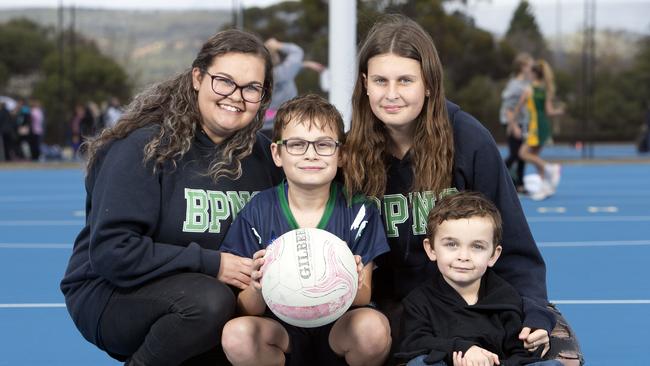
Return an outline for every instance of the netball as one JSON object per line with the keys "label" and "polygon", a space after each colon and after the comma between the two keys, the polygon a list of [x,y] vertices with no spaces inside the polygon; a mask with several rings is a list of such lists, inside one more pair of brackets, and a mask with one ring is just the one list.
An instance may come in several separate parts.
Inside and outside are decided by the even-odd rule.
{"label": "netball", "polygon": [[313,228],[301,228],[286,233],[275,240],[268,246],[262,271],[262,295],[269,309],[283,321],[296,326],[310,328],[327,324],[334,321],[347,311],[356,295],[358,284],[358,276],[354,257],[346,243],[327,231]]}

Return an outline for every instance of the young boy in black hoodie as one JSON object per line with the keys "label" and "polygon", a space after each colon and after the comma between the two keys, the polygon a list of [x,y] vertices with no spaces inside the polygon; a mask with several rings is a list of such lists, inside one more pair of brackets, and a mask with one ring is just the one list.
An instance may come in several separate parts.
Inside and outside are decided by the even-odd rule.
{"label": "young boy in black hoodie", "polygon": [[401,332],[404,336],[397,357],[408,360],[408,366],[443,365],[465,366],[470,365],[490,366],[497,365],[561,365],[560,361],[550,360],[544,361],[539,357],[548,350],[538,346],[534,353],[527,352],[520,334],[523,327],[522,299],[515,289],[491,270],[503,249],[500,245],[502,224],[500,215],[494,204],[478,193],[463,192],[443,198],[430,212],[428,218],[428,238],[423,240],[424,249],[431,261],[436,261],[439,271],[432,279],[410,293],[403,301],[404,309]]}

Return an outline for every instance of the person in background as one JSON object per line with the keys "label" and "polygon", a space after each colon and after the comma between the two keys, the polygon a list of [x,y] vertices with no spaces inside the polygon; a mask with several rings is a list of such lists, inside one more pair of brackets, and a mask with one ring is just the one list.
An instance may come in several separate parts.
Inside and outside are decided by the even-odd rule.
{"label": "person in background", "polygon": [[405,335],[401,343],[399,355],[409,361],[407,366],[485,365],[512,365],[561,366],[561,362],[554,360],[542,361],[541,356],[549,347],[537,346],[532,353],[524,348],[524,342],[519,335],[522,329],[523,310],[521,297],[514,288],[491,270],[502,252],[501,240],[502,221],[498,210],[493,203],[477,192],[462,192],[443,197],[429,213],[427,223],[427,237],[423,241],[424,250],[431,261],[436,263],[439,271],[433,278],[418,287],[403,300],[404,310],[401,334]]}
{"label": "person in background", "polygon": [[555,86],[553,73],[549,64],[544,60],[538,60],[531,69],[533,77],[531,86],[527,90],[527,106],[530,116],[528,127],[528,133],[523,144],[521,145],[519,153],[520,158],[527,162],[534,164],[542,181],[541,188],[535,192],[531,192],[531,198],[535,200],[542,200],[554,194],[560,181],[561,175],[561,168],[559,164],[549,163],[540,157],[540,153],[544,145],[551,140],[552,132],[550,118],[564,114],[564,108],[555,108],[553,104],[555,93]]}
{"label": "person in background", "polygon": [[82,104],[79,103],[75,105],[73,116],[70,122],[70,142],[73,152],[74,159],[79,158],[79,150],[83,141],[84,137],[82,133],[82,124],[87,126],[89,122],[88,115],[86,109]]}
{"label": "person in background", "polygon": [[21,160],[29,158],[29,140],[31,133],[32,125],[31,121],[32,119],[30,106],[26,99],[21,98],[16,106],[15,115],[15,120],[17,135],[16,147],[15,151],[17,158]]}
{"label": "person in background", "polygon": [[295,78],[303,66],[304,51],[301,47],[293,43],[281,42],[274,38],[270,38],[264,43],[271,54],[273,62],[273,77],[274,81],[273,90],[273,97],[265,115],[264,124],[262,130],[267,136],[271,137],[271,132],[273,128],[273,121],[278,108],[283,103],[297,96],[298,92],[295,82]]}
{"label": "person in background", "polygon": [[644,120],[641,126],[639,136],[636,144],[638,153],[646,153],[650,151],[650,99],[646,103],[646,109],[644,115]]}
{"label": "person in background", "polygon": [[270,101],[273,76],[271,57],[260,39],[249,33],[237,30],[225,30],[211,37],[200,49],[190,68],[167,81],[155,84],[135,97],[117,125],[111,129],[105,129],[87,142],[86,207],[86,224],[77,236],[61,287],[69,313],[80,332],[87,340],[129,366],[152,365],[227,365],[220,346],[221,329],[235,313],[235,297],[230,287],[245,288],[250,282],[253,260],[221,252],[220,245],[234,217],[255,193],[280,183],[281,173],[273,166],[268,139],[257,133],[263,122],[264,111]]}
{"label": "person in background", "polygon": [[515,58],[513,64],[513,70],[514,74],[508,82],[501,95],[502,101],[500,109],[500,121],[505,128],[509,153],[505,161],[506,166],[511,173],[517,192],[522,193],[527,193],[524,187],[523,179],[525,171],[525,161],[521,158],[519,154],[530,118],[530,114],[526,105],[528,98],[528,89],[530,84],[531,70],[534,60],[528,53],[520,53]]}
{"label": "person in background", "polygon": [[104,113],[104,128],[111,128],[115,127],[121,116],[123,112],[122,111],[118,97],[111,97],[107,107]]}
{"label": "person in background", "polygon": [[14,149],[16,135],[15,124],[11,113],[7,107],[6,103],[0,101],[0,137],[2,145],[2,161],[9,161],[13,160],[15,147]]}
{"label": "person in background", "polygon": [[421,244],[426,235],[426,215],[441,196],[449,192],[469,190],[481,192],[497,206],[504,220],[503,247],[501,258],[494,268],[496,273],[513,286],[523,298],[524,326],[520,334],[528,350],[546,344],[550,333],[551,349],[546,357],[559,358],[568,363],[580,363],[581,355],[575,336],[560,314],[548,301],[546,283],[546,266],[531,233],[512,181],[490,132],[478,121],[445,98],[442,66],[432,39],[416,22],[400,15],[386,15],[373,26],[359,48],[357,77],[353,93],[351,128],[346,137],[343,170],[347,193],[358,192],[380,200],[391,252],[376,259],[374,301],[390,318],[394,344],[399,344],[398,324],[401,312],[401,300],[414,288],[433,277],[438,269],[429,259]]}
{"label": "person in background", "polygon": [[45,118],[40,101],[36,99],[32,99],[30,103],[31,111],[31,132],[29,138],[29,143],[31,159],[33,161],[38,161],[41,155],[41,148],[45,131]]}

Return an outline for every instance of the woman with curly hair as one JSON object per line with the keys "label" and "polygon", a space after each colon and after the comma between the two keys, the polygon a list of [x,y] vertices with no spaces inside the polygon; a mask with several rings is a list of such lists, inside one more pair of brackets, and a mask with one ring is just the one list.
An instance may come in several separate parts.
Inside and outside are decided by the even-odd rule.
{"label": "woman with curly hair", "polygon": [[250,281],[252,260],[219,251],[220,244],[233,218],[255,193],[279,183],[281,175],[273,168],[268,139],[256,134],[262,125],[265,110],[270,101],[273,82],[271,57],[261,40],[251,34],[236,30],[228,30],[216,34],[205,43],[189,69],[173,78],[155,85],[137,96],[114,128],[105,130],[87,143],[86,224],[77,237],[64,279],[61,284],[67,307],[77,327],[85,338],[113,357],[130,365],[178,365],[195,356],[219,353],[222,326],[235,314],[235,298],[229,286],[244,288]]}
{"label": "woman with curly hair", "polygon": [[[503,218],[503,250],[500,261],[494,267],[495,272],[511,284],[523,298],[524,327],[518,336],[528,350],[547,350],[551,339],[551,351],[546,356],[579,359],[579,350],[560,314],[548,305],[545,264],[532,236],[511,179],[495,143],[488,130],[478,121],[445,98],[442,66],[432,39],[417,23],[401,15],[388,15],[375,24],[360,47],[358,59],[358,74],[353,92],[351,128],[346,138],[344,168],[345,185],[348,193],[357,192],[377,198],[381,203],[391,251],[378,259],[374,275],[373,297],[380,308],[388,314],[393,330],[393,345],[400,343],[396,330],[401,312],[401,301],[411,290],[432,277],[438,267],[428,259],[422,244],[426,236],[427,214],[441,196],[458,191],[479,191],[495,203]],[[553,342],[554,335],[561,333],[566,342]],[[553,333],[557,318],[557,333]]]}

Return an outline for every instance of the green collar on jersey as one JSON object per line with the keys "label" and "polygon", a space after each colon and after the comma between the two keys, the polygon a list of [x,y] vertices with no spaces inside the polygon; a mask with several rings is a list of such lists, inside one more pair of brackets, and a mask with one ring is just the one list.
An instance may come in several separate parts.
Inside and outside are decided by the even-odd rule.
{"label": "green collar on jersey", "polygon": [[[289,204],[287,195],[288,189],[288,185],[286,181],[277,186],[277,193],[279,198],[282,211],[291,229],[297,229],[300,228],[291,211]],[[337,185],[333,181],[330,186],[330,192],[324,213],[317,227],[324,230],[328,223],[332,215],[338,191]]]}

